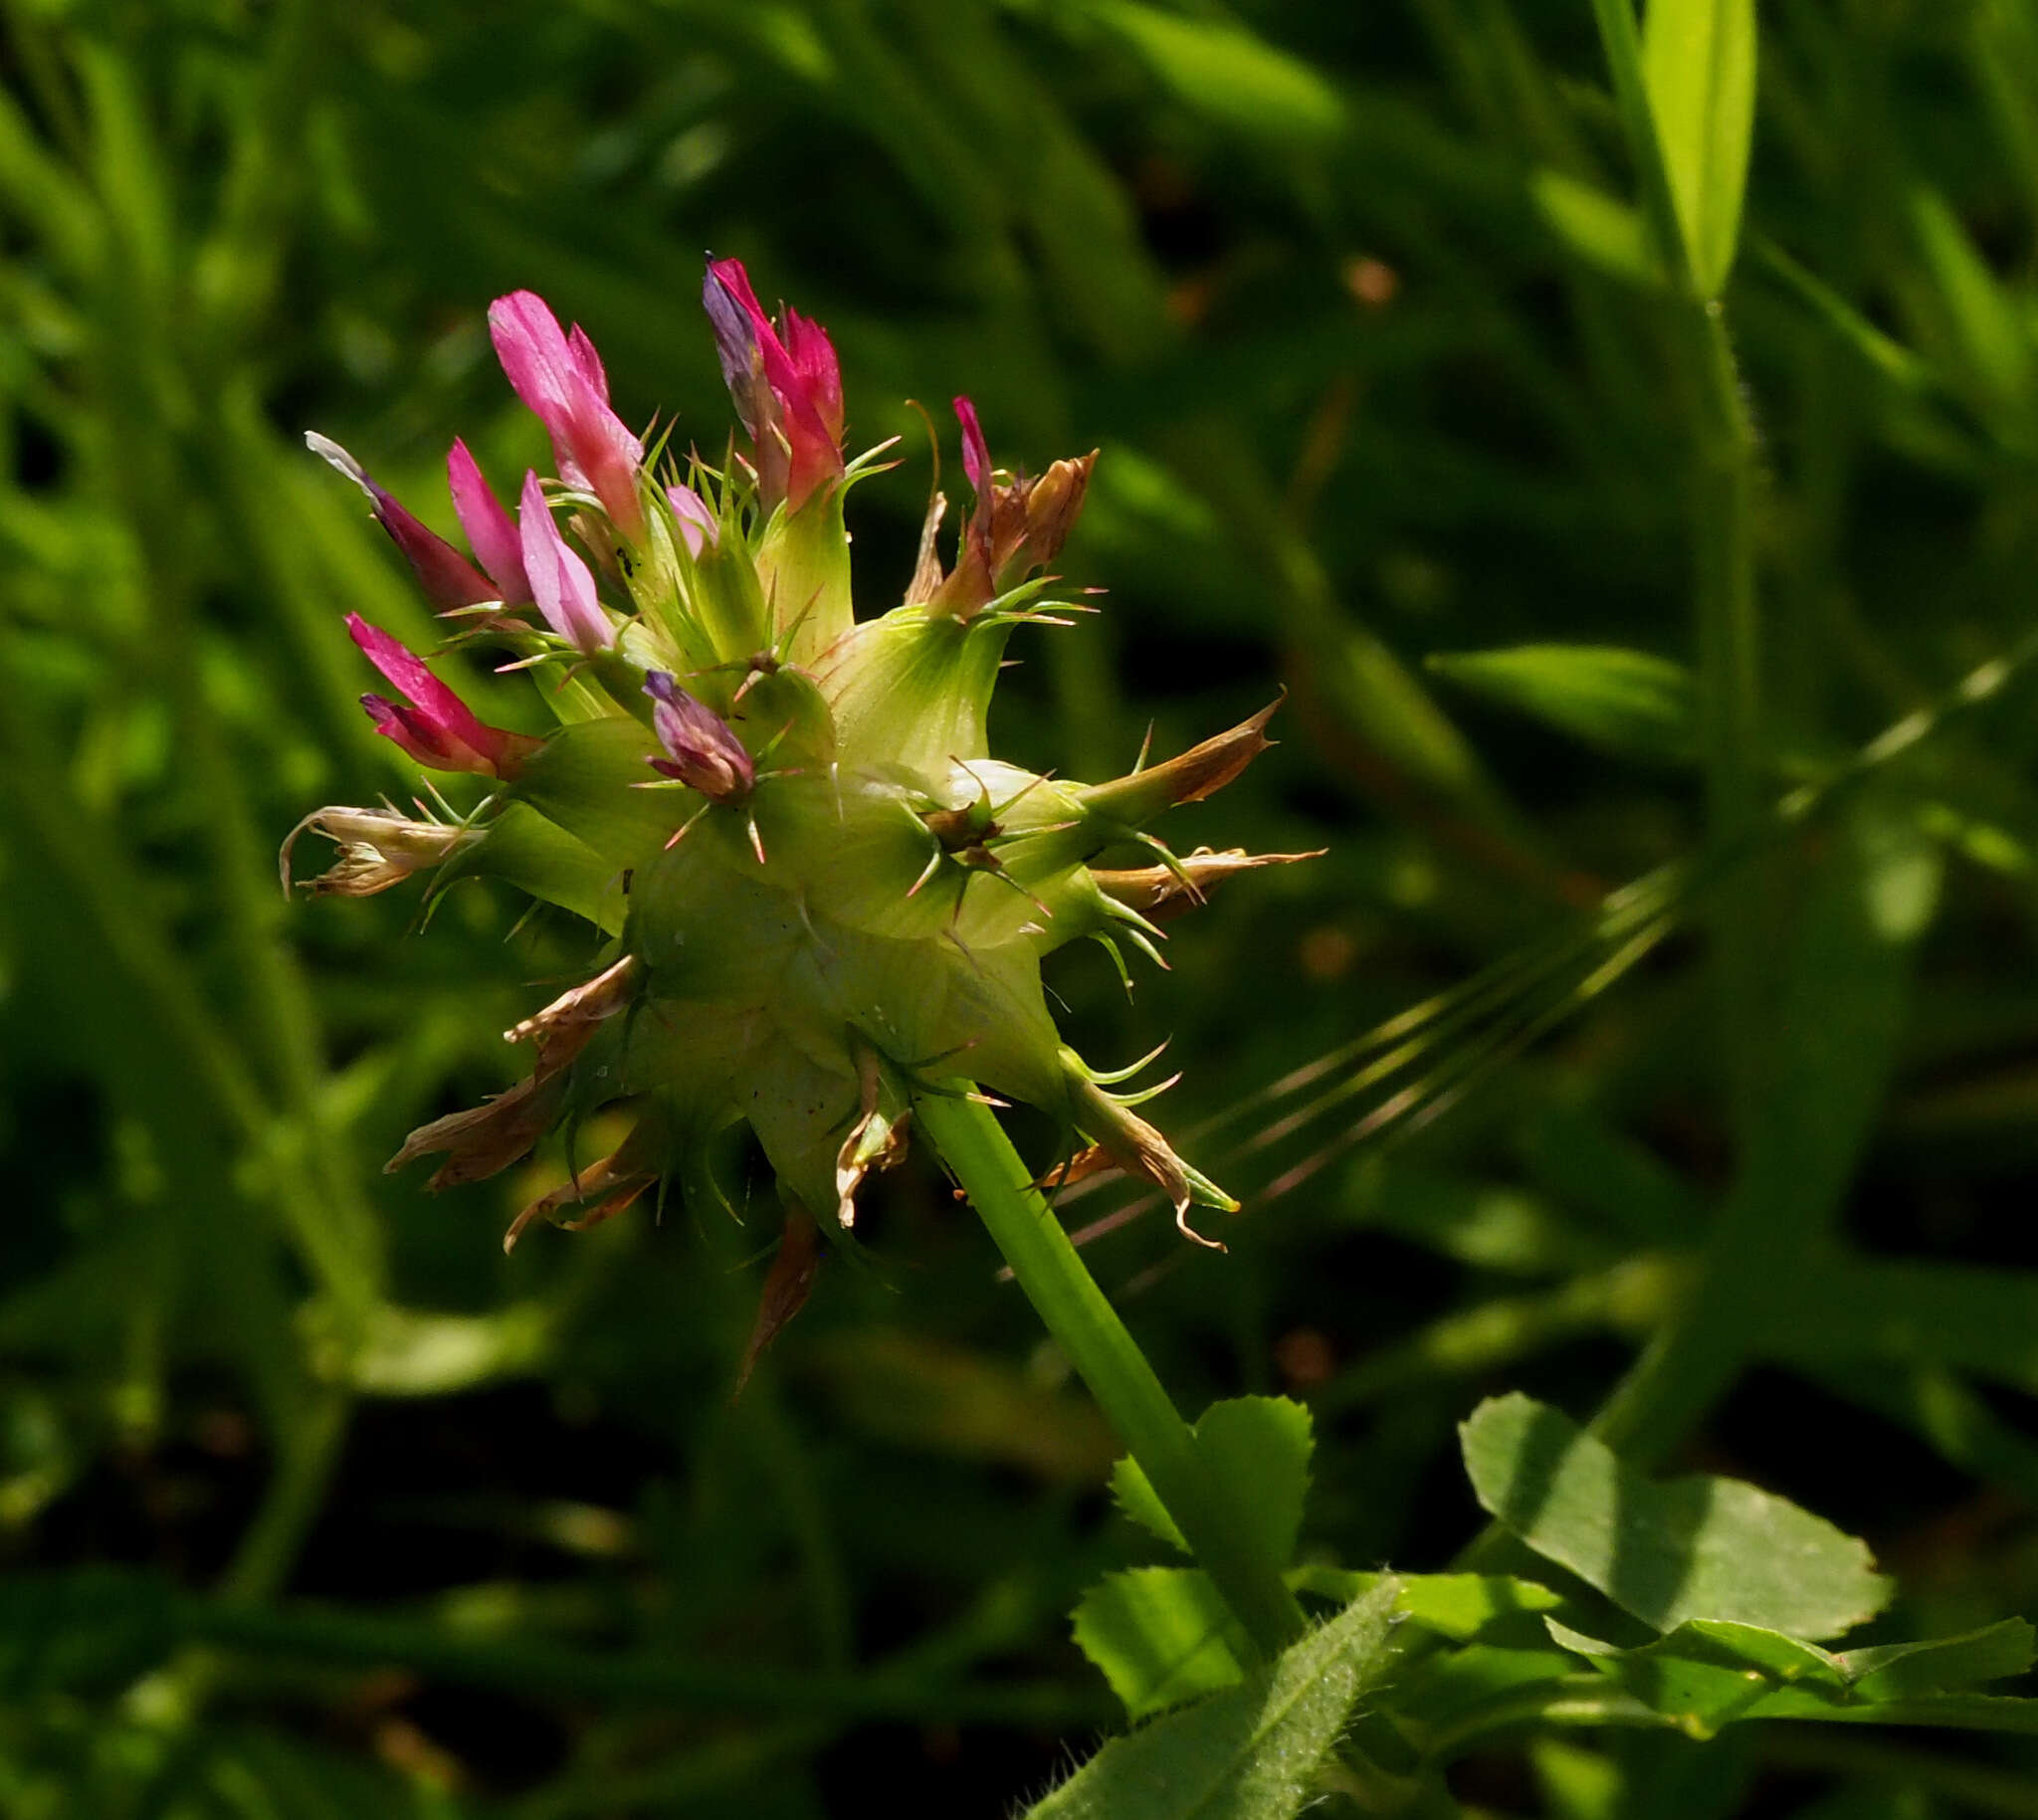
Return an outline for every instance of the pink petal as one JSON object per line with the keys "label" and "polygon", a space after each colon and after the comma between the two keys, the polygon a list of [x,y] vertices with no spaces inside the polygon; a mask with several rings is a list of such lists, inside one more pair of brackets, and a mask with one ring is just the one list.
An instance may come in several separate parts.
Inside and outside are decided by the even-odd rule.
{"label": "pink petal", "polygon": [[987,446],[975,408],[969,397],[958,395],[951,402],[962,431],[963,445],[962,459],[965,473],[977,498],[982,501],[988,491],[991,465]]}
{"label": "pink petal", "polygon": [[374,481],[341,446],[314,432],[306,434],[306,446],[360,488],[369,500],[375,515],[412,568],[427,596],[441,608],[459,607],[497,599],[497,590],[457,549],[426,526]]}
{"label": "pink petal", "polygon": [[828,336],[819,325],[787,306],[784,311],[786,347],[793,365],[802,378],[815,410],[836,446],[840,444],[844,428],[842,389],[839,362]]}
{"label": "pink petal", "polygon": [[457,437],[448,456],[448,478],[456,512],[475,554],[496,585],[498,596],[506,605],[520,605],[533,599],[522,562],[520,541],[515,522],[491,489],[465,442]]}
{"label": "pink petal", "polygon": [[522,490],[519,516],[521,552],[525,571],[540,613],[554,632],[585,654],[604,650],[613,642],[613,630],[597,599],[593,576],[585,563],[566,543],[555,526],[534,471],[529,471]]}
{"label": "pink petal", "polygon": [[573,362],[564,336],[549,307],[533,293],[522,291],[495,300],[489,312],[492,339],[507,377],[521,401],[552,429],[554,417],[564,417],[567,403],[566,376]]}
{"label": "pink petal", "polygon": [[569,351],[582,375],[605,405],[609,401],[609,387],[604,367],[597,351],[581,326],[576,323],[572,328],[568,337]]}
{"label": "pink petal", "polygon": [[450,687],[441,682],[414,653],[388,633],[364,621],[358,614],[348,614],[346,624],[350,636],[375,667],[416,709],[424,721],[480,751],[488,744],[488,731]]}
{"label": "pink petal", "polygon": [[379,731],[420,762],[441,769],[473,772],[507,778],[513,776],[542,740],[481,723],[453,691],[434,677],[421,660],[390,635],[349,614],[347,628],[358,647],[407,700],[400,703],[376,694],[363,695],[360,702]]}
{"label": "pink petal", "polygon": [[607,404],[607,378],[589,339],[576,327],[570,341],[543,301],[527,291],[498,299],[490,308],[491,334],[505,371],[517,395],[542,421],[551,437],[561,480],[594,493],[626,538],[640,539],[644,529],[636,478],[643,456],[642,444]]}

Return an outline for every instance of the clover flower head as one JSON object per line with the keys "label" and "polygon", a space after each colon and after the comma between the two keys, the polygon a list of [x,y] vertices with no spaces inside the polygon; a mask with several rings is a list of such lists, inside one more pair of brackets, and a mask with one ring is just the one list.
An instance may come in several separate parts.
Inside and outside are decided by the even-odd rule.
{"label": "clover flower head", "polygon": [[1175,756],[1099,784],[1041,775],[992,757],[986,724],[992,691],[1015,633],[1062,624],[1047,571],[1078,521],[1096,455],[1055,462],[1035,479],[996,467],[974,406],[955,400],[973,508],[944,558],[936,495],[914,576],[889,612],[854,614],[844,498],[879,463],[845,459],[841,367],[826,333],[790,307],[767,315],[739,262],[715,260],[707,272],[706,312],[749,451],[718,470],[698,456],[652,461],[616,412],[594,347],[529,292],[498,300],[489,320],[510,383],[552,435],[557,480],[525,475],[513,519],[462,441],[447,461],[453,504],[475,561],[424,528],[331,443],[312,444],[354,480],[464,643],[489,643],[537,675],[561,721],[543,736],[487,726],[402,643],[351,615],[349,633],[396,692],[362,699],[377,727],[420,763],[488,779],[488,795],[455,826],[328,806],[301,825],[339,844],[341,862],[312,889],[363,896],[437,866],[434,891],[462,878],[501,876],[595,924],[608,944],[595,973],[508,1033],[533,1049],[532,1071],[516,1089],[414,1131],[391,1166],[437,1154],[436,1188],[492,1175],[602,1104],[627,1103],[635,1123],[616,1151],[522,1211],[510,1239],[541,1220],[572,1227],[615,1215],[662,1179],[693,1193],[701,1150],[737,1121],[751,1125],[788,1206],[788,1258],[773,1277],[758,1334],[783,1324],[814,1274],[811,1218],[849,1230],[862,1181],[905,1150],[916,1099],[978,1090],[1047,1110],[1087,1169],[1100,1156],[1162,1187],[1186,1233],[1191,1204],[1232,1206],[1103,1075],[1062,1043],[1041,982],[1043,957],[1078,939],[1157,955],[1158,921],[1193,907],[1224,877],[1297,856],[1168,852],[1148,824],[1223,787],[1265,747],[1268,710]]}

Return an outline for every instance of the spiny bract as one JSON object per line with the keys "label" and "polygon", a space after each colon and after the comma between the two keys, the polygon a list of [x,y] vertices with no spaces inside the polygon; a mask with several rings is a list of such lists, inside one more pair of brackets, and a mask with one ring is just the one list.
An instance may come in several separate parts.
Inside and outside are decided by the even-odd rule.
{"label": "spiny bract", "polygon": [[[1044,1109],[1094,1147],[1079,1164],[1117,1163],[1161,1185],[1184,1225],[1191,1202],[1232,1206],[1060,1040],[1040,984],[1043,955],[1080,936],[1148,948],[1155,921],[1230,872],[1292,856],[1172,855],[1145,828],[1167,806],[1208,796],[1264,749],[1267,711],[1181,755],[1098,786],[1033,774],[989,756],[985,714],[1010,632],[1051,608],[1043,574],[1079,515],[1095,455],[1055,463],[1036,480],[993,469],[972,407],[956,399],[974,507],[946,568],[935,551],[945,502],[934,496],[905,602],[875,620],[854,620],[843,496],[884,452],[844,463],[840,368],[824,331],[788,308],[767,316],[736,261],[709,266],[706,306],[749,448],[720,469],[659,460],[615,413],[594,346],[527,292],[497,301],[490,323],[507,376],[551,433],[559,479],[525,476],[514,519],[456,441],[448,478],[473,561],[414,518],[333,443],[308,440],[357,484],[444,616],[534,669],[560,724],[544,739],[487,726],[402,644],[352,616],[350,634],[402,699],[362,698],[378,727],[424,765],[494,778],[494,792],[458,823],[327,806],[302,824],[338,843],[341,858],[311,889],[364,896],[436,867],[435,887],[491,875],[588,919],[611,938],[600,972],[508,1033],[535,1050],[531,1075],[495,1101],[414,1131],[390,1166],[442,1152],[435,1188],[485,1177],[522,1156],[552,1127],[628,1100],[637,1123],[620,1147],[518,1215],[508,1241],[538,1217],[579,1225],[615,1212],[660,1179],[696,1184],[703,1145],[737,1120],[749,1120],[789,1202],[851,1224],[858,1181],[899,1153],[914,1096],[978,1088]],[[1134,843],[1147,865],[1112,872],[1090,862]]]}

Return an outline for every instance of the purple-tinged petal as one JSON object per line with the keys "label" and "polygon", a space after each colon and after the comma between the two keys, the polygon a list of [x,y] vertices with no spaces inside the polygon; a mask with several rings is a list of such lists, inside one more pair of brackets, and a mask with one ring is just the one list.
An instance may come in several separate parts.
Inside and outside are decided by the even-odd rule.
{"label": "purple-tinged petal", "polygon": [[405,701],[398,703],[376,694],[364,695],[360,702],[379,731],[396,742],[415,759],[434,768],[511,777],[541,740],[486,724],[400,641],[352,613],[345,620],[350,637]]}
{"label": "purple-tinged petal", "polygon": [[759,324],[769,331],[739,261],[710,261],[704,283],[703,302],[715,341],[724,381],[747,434],[762,452],[766,431],[772,417],[773,401],[764,377],[758,337]]}
{"label": "purple-tinged petal", "polygon": [[341,446],[314,432],[306,432],[306,446],[359,487],[368,498],[376,517],[411,566],[427,597],[444,609],[497,600],[500,590],[444,538],[439,537],[382,489]]}
{"label": "purple-tinged petal", "polygon": [[497,300],[490,308],[491,335],[505,371],[517,395],[543,422],[551,438],[562,480],[594,494],[620,531],[632,541],[641,539],[644,527],[637,479],[643,456],[642,444],[608,405],[606,376],[591,343],[577,327],[570,342],[547,305],[531,292],[517,292]]}
{"label": "purple-tinged petal", "polygon": [[520,539],[515,522],[490,487],[464,440],[456,438],[448,457],[448,479],[456,512],[478,560],[495,583],[505,606],[523,605],[533,599],[522,561]]}
{"label": "purple-tinged petal", "polygon": [[752,443],[765,507],[784,502],[795,511],[818,490],[842,475],[842,399],[839,363],[823,329],[786,308],[784,337],[763,309],[739,260],[710,261],[703,298],[713,330],[724,377]]}
{"label": "purple-tinged petal", "polygon": [[593,576],[584,561],[569,547],[555,526],[535,472],[527,471],[521,495],[519,518],[522,561],[538,609],[553,632],[588,655],[605,649],[614,642],[614,630],[598,601]]}
{"label": "purple-tinged petal", "polygon": [[754,761],[725,721],[679,687],[671,675],[654,671],[648,675],[644,692],[654,699],[653,725],[668,758],[651,757],[650,764],[667,776],[676,777],[718,803],[737,800],[747,795],[755,783]]}
{"label": "purple-tinged petal", "polygon": [[698,558],[705,546],[715,543],[718,539],[719,526],[714,514],[698,493],[684,484],[675,483],[667,488],[667,497],[674,509],[681,533],[686,543],[690,556]]}

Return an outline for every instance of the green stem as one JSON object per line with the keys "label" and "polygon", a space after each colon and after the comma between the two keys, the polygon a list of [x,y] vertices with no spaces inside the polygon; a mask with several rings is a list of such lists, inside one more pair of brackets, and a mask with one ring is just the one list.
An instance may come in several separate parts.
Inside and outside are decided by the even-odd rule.
{"label": "green stem", "polygon": [[1138,1346],[1086,1268],[995,1116],[963,1091],[922,1097],[916,1105],[920,1124],[957,1178],[1046,1326],[1092,1393],[1225,1600],[1259,1648],[1271,1657],[1303,1633],[1307,1621],[1281,1574],[1286,1563],[1270,1559],[1259,1544],[1233,1491],[1211,1475],[1197,1450],[1194,1433],[1182,1419]]}
{"label": "green stem", "polygon": [[[1753,1339],[1759,1288],[1789,1273],[1818,1210],[1791,1168],[1776,1168],[1779,1135],[1765,1118],[1764,1070],[1772,1048],[1765,999],[1768,867],[1741,865],[1722,881],[1709,919],[1717,962],[1727,1100],[1736,1151],[1736,1181],[1715,1224],[1696,1291],[1655,1338],[1593,1424],[1594,1432],[1640,1467],[1666,1457],[1704,1418],[1740,1372]],[[1685,329],[1698,402],[1694,458],[1695,604],[1710,844],[1714,853],[1738,853],[1766,823],[1754,535],[1756,438],[1720,304],[1699,301],[1686,305]]]}
{"label": "green stem", "polygon": [[[1765,768],[1761,726],[1760,644],[1753,533],[1757,440],[1719,303],[1690,303],[1686,326],[1699,397],[1693,530],[1702,747],[1704,752],[1710,841],[1718,848],[1740,842],[1762,815]],[[1731,1108],[1736,1136],[1744,1150],[1757,1112],[1756,1065],[1763,1046],[1760,985],[1759,901],[1764,891],[1763,868],[1746,868],[1720,897],[1713,929],[1721,978]]]}
{"label": "green stem", "polygon": [[344,1390],[329,1388],[316,1393],[289,1436],[279,1436],[279,1461],[262,1504],[244,1535],[222,1584],[221,1595],[229,1603],[250,1604],[273,1598],[289,1581],[306,1538],[321,1512],[346,1436],[352,1400]]}
{"label": "green stem", "polygon": [[[1645,75],[1632,0],[1593,0],[1593,10],[1650,224],[1675,298],[1673,331],[1693,401],[1692,479],[1695,621],[1700,673],[1700,712],[1710,846],[1715,855],[1740,850],[1763,824],[1765,767],[1754,522],[1759,447],[1720,301],[1701,293],[1679,215]],[[1646,1464],[1670,1451],[1706,1414],[1741,1368],[1750,1334],[1741,1286],[1789,1252],[1803,1221],[1763,1192],[1762,1073],[1769,1048],[1763,1014],[1766,868],[1746,867],[1725,881],[1712,907],[1728,1108],[1737,1154],[1738,1184],[1717,1224],[1697,1291],[1658,1334],[1593,1425],[1603,1439]]]}

